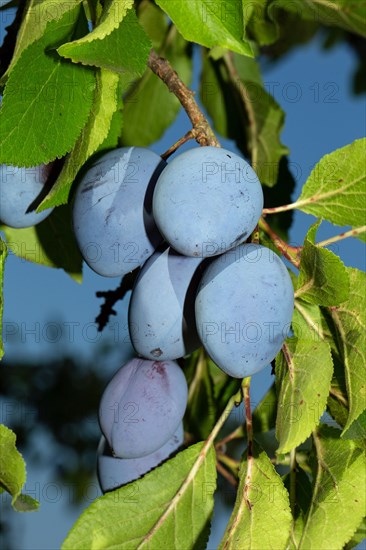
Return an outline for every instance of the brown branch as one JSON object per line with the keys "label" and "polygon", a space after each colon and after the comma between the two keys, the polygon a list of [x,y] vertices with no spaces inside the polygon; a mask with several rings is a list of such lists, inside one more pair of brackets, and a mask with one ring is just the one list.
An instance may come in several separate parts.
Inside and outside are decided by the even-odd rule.
{"label": "brown branch", "polygon": [[149,68],[165,83],[168,88],[177,98],[186,112],[192,124],[195,138],[198,143],[202,146],[213,146],[220,147],[220,144],[215,135],[209,123],[197,103],[194,97],[194,92],[187,87],[172,67],[167,59],[160,57],[152,48],[148,61]]}
{"label": "brown branch", "polygon": [[104,298],[105,302],[100,307],[100,312],[95,321],[98,326],[98,331],[102,331],[109,321],[109,316],[118,314],[113,308],[113,307],[117,301],[122,300],[127,292],[132,289],[135,280],[140,269],[135,269],[135,270],[125,275],[122,279],[120,285],[116,289],[108,291],[97,291],[95,295],[99,298]]}
{"label": "brown branch", "polygon": [[161,155],[162,160],[166,160],[182,145],[191,139],[195,139],[195,133],[193,129],[191,129],[181,138],[175,143],[166,151],[162,154]]}
{"label": "brown branch", "polygon": [[274,244],[277,249],[282,253],[284,257],[288,259],[295,267],[299,269],[300,265],[300,258],[302,247],[294,247],[290,245],[278,236],[264,219],[262,216],[259,221],[259,228],[263,230],[270,238]]}

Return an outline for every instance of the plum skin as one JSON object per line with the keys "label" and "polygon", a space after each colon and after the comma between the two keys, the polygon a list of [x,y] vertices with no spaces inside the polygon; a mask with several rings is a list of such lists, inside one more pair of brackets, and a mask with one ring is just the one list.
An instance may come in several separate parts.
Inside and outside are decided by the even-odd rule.
{"label": "plum skin", "polygon": [[172,361],[150,361],[138,358],[133,358],[116,372],[104,391],[101,400],[99,410],[99,421],[101,429],[114,455],[121,458],[138,458],[152,453],[164,445],[175,432],[183,418],[187,403],[188,390],[186,380],[182,371],[178,364]]}
{"label": "plum skin", "polygon": [[194,314],[194,303],[196,290],[201,269],[202,258],[187,257],[175,252],[170,246],[156,252],[147,260],[137,278],[132,293],[129,308],[129,325],[131,341],[138,354],[148,359],[173,360],[193,352],[200,344],[196,328]]}
{"label": "plum skin", "polygon": [[255,172],[243,158],[225,149],[208,146],[191,149],[180,154],[170,162],[158,178],[153,197],[153,214],[159,230],[172,247],[182,254],[189,256],[207,257],[217,255],[245,241],[255,228],[263,207],[263,194],[261,185]]}
{"label": "plum skin", "polygon": [[0,165],[0,221],[6,225],[13,228],[24,228],[31,227],[38,224],[47,218],[51,213],[54,208],[49,208],[38,213],[36,212],[36,208],[40,203],[45,194],[45,186],[50,170],[51,164],[47,165],[40,165],[32,168],[16,167],[8,165]]}
{"label": "plum skin", "polygon": [[201,340],[207,352],[218,366],[232,377],[242,378],[260,371],[272,361],[280,350],[289,330],[294,306],[294,292],[290,276],[282,260],[271,250],[263,246],[255,244],[245,244],[237,247],[214,260],[204,272],[197,294],[195,305],[197,328]]}
{"label": "plum skin", "polygon": [[184,439],[183,423],[180,423],[179,427],[171,438],[160,448],[154,452],[143,457],[126,459],[113,457],[108,451],[108,445],[103,435],[98,448],[97,469],[99,483],[103,492],[109,491],[138,479],[143,475],[159,465],[169,457],[173,453],[179,449],[183,443]]}
{"label": "plum skin", "polygon": [[121,147],[108,152],[95,159],[82,177],[75,194],[73,208],[73,223],[75,236],[84,259],[91,269],[102,276],[111,277],[122,276],[142,265],[155,250],[162,240],[152,216],[152,195],[157,177],[166,164],[159,155],[148,149],[140,147]]}

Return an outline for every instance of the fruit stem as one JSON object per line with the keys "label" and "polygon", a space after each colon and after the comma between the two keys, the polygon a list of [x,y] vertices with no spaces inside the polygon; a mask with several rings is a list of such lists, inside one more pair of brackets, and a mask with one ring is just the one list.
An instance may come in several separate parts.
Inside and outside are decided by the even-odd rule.
{"label": "fruit stem", "polygon": [[246,417],[247,440],[248,442],[248,459],[251,455],[252,457],[253,436],[252,414],[251,410],[250,393],[250,384],[251,378],[247,377],[243,379],[242,386],[244,405]]}
{"label": "fruit stem", "polygon": [[193,91],[189,89],[179,77],[177,73],[172,67],[167,59],[160,57],[154,49],[152,49],[149,56],[148,63],[149,68],[165,83],[168,88],[177,98],[186,112],[192,124],[195,138],[198,143],[202,146],[213,146],[220,147],[220,144],[213,131],[209,123],[195,100]]}
{"label": "fruit stem", "polygon": [[264,219],[262,216],[259,221],[259,227],[270,237],[273,242],[275,246],[283,255],[286,259],[287,258],[298,270],[300,266],[300,256],[302,248],[301,246],[295,247],[291,246],[278,236]]}
{"label": "fruit stem", "polygon": [[179,147],[191,139],[195,139],[196,134],[194,130],[195,129],[191,129],[181,138],[175,143],[165,152],[161,155],[162,160],[167,160]]}

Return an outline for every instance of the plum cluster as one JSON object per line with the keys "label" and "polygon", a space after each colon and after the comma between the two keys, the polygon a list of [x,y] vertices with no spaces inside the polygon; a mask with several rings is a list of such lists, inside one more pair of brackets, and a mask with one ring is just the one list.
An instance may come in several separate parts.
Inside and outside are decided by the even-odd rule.
{"label": "plum cluster", "polygon": [[263,206],[262,188],[255,172],[243,158],[225,149],[213,147],[197,147],[179,154],[168,164],[150,150],[138,147],[117,149],[101,156],[84,175],[76,192],[73,209],[75,234],[85,261],[98,273],[105,276],[122,276],[136,267],[141,267],[132,292],[129,309],[129,328],[131,340],[138,356],[154,361],[173,361],[190,353],[202,344],[218,366],[228,374],[239,378],[253,374],[269,364],[278,352],[288,331],[293,309],[293,287],[285,265],[273,251],[261,245],[246,242],[258,223]]}
{"label": "plum cluster", "polygon": [[[255,172],[243,158],[223,148],[197,147],[179,154],[168,164],[152,151],[139,147],[117,148],[100,156],[90,165],[81,178],[73,199],[73,223],[75,236],[84,260],[98,274],[108,277],[120,277],[139,267],[129,305],[129,330],[136,357],[117,372],[105,390],[100,405],[100,424],[103,435],[99,451],[98,466],[101,485],[105,491],[135,479],[164,460],[182,444],[183,434],[182,422],[187,402],[187,386],[183,372],[175,361],[203,345],[216,364],[228,375],[239,378],[252,375],[270,363],[279,351],[288,332],[293,312],[294,294],[291,279],[281,259],[270,248],[246,242],[257,225],[263,206],[263,195],[261,185]],[[35,214],[30,205],[40,193],[47,171],[42,168],[41,176],[28,178],[28,187],[10,172],[7,185],[1,185],[1,220],[16,227],[38,223],[50,212]],[[11,203],[22,204],[13,218]]]}

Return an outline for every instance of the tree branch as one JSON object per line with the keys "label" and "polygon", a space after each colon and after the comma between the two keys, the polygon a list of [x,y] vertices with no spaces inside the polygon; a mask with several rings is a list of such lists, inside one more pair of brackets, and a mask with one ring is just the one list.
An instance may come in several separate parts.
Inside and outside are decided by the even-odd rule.
{"label": "tree branch", "polygon": [[96,317],[95,321],[98,326],[98,331],[102,331],[109,321],[109,317],[112,315],[116,315],[117,313],[113,308],[116,302],[123,299],[128,290],[132,289],[135,280],[140,269],[135,269],[135,270],[125,275],[122,279],[120,285],[116,289],[109,291],[97,291],[95,295],[99,298],[104,298],[105,302],[100,306],[101,308],[99,315]]}
{"label": "tree branch", "polygon": [[187,87],[172,67],[167,59],[160,57],[152,48],[148,61],[149,68],[165,83],[168,88],[177,98],[186,112],[193,126],[192,132],[195,139],[201,146],[213,146],[220,147],[220,144],[215,135],[209,123],[197,103],[194,97],[194,92]]}

